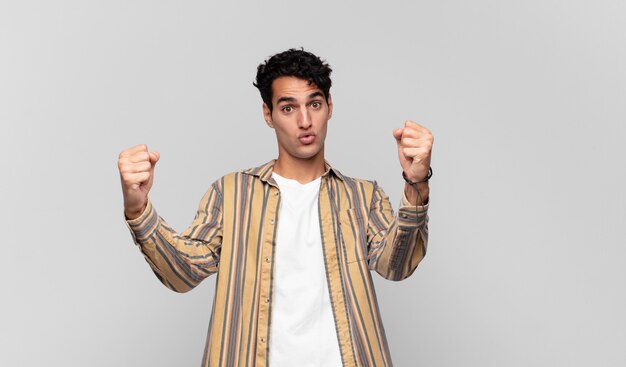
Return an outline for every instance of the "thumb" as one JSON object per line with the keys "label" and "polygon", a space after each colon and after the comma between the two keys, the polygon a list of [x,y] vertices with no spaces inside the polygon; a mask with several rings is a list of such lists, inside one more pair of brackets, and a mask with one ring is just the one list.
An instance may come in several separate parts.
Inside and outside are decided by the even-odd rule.
{"label": "thumb", "polygon": [[158,151],[154,151],[149,153],[150,158],[150,162],[153,167],[155,166],[158,161],[160,157],[160,155]]}
{"label": "thumb", "polygon": [[393,135],[396,140],[397,143],[400,144],[400,141],[402,137],[402,135],[404,128],[397,128],[393,130]]}

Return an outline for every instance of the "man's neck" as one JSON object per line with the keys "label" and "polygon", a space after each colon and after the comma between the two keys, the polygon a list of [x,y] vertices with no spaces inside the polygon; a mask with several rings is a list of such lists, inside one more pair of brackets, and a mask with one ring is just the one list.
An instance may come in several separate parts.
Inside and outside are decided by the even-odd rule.
{"label": "man's neck", "polygon": [[323,175],[325,171],[325,164],[324,155],[321,153],[309,159],[286,158],[280,154],[272,170],[282,177],[295,180],[302,184],[305,184],[314,180]]}

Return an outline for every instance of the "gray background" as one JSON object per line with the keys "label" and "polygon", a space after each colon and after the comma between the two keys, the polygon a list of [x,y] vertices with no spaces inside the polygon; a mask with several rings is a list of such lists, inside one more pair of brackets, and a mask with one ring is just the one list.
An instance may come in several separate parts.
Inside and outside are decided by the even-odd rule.
{"label": "gray background", "polygon": [[625,196],[626,6],[624,1],[474,1],[338,2],[82,1],[1,1],[0,6],[0,210],[2,231],[0,327],[0,366],[198,366],[206,336],[215,279],[211,277],[189,294],[179,295],[162,287],[134,246],[124,222],[116,155],[123,149],[142,142],[162,152],[151,197],[160,213],[178,231],[190,224],[201,196],[213,180],[230,171],[258,165],[276,156],[275,137],[262,121],[260,97],[252,84],[257,64],[275,52],[300,45],[325,57],[334,69],[334,113],[327,142],[327,159],[347,175],[377,179],[397,205],[402,187],[392,131],[408,118],[421,122],[434,132],[430,253],[412,278],[394,284],[374,275],[393,358],[396,366],[626,366],[626,301]]}

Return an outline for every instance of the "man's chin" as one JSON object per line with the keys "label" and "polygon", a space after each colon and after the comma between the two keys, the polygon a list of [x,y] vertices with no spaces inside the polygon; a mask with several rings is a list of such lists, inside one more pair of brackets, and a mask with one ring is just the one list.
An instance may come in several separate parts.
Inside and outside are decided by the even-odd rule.
{"label": "man's chin", "polygon": [[298,159],[303,160],[313,160],[317,158],[317,157],[321,155],[321,150],[317,150],[315,151],[300,151],[293,155],[295,157]]}

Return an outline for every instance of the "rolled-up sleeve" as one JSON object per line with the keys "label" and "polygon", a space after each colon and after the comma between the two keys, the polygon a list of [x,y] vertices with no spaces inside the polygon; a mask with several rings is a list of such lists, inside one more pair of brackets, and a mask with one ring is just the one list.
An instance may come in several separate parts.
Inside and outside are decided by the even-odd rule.
{"label": "rolled-up sleeve", "polygon": [[222,240],[222,196],[218,186],[215,182],[203,197],[199,205],[197,213],[191,225],[180,234],[173,230],[157,213],[150,200],[140,217],[125,221],[135,243],[139,248],[155,274],[164,285],[177,292],[185,292],[191,290],[204,279],[218,270],[219,258]]}
{"label": "rolled-up sleeve", "polygon": [[396,216],[387,196],[382,189],[375,183],[374,192],[370,206],[368,229],[368,266],[370,270],[375,270],[386,279],[398,281],[410,277],[426,254],[428,239],[428,204],[421,206],[412,206],[405,197]]}

